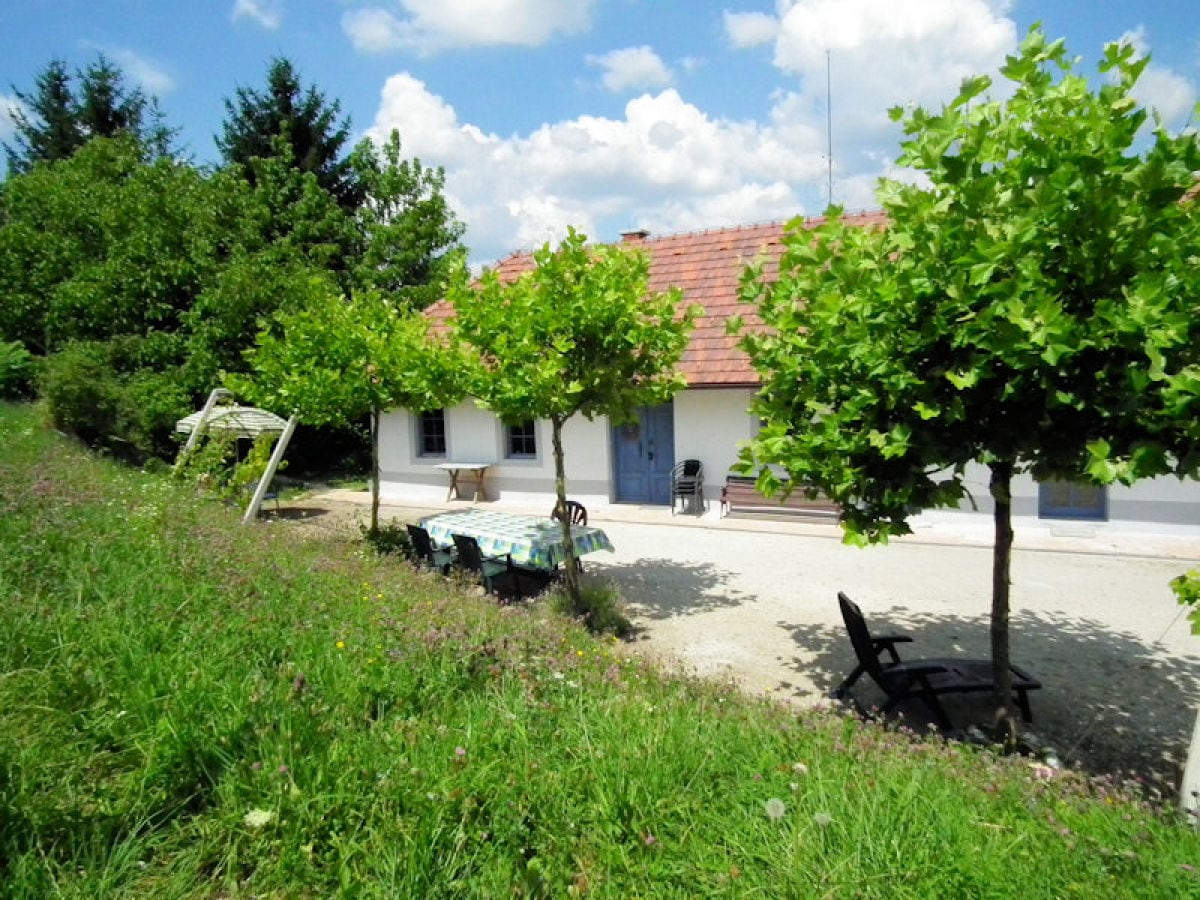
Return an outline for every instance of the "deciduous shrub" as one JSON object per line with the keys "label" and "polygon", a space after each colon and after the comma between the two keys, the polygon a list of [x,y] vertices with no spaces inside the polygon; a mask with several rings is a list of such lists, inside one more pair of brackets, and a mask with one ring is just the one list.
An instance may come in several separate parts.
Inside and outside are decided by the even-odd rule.
{"label": "deciduous shrub", "polygon": [[140,462],[154,456],[170,458],[176,446],[173,434],[174,423],[191,409],[191,400],[173,371],[158,371],[140,368],[127,373],[120,370],[119,360],[129,352],[129,347],[108,342],[76,342],[48,358],[45,365],[41,386],[51,417],[59,429],[72,434],[91,446],[108,449],[118,456]]}
{"label": "deciduous shrub", "polygon": [[0,344],[0,398],[15,399],[29,396],[32,392],[34,375],[34,363],[32,355],[19,340]]}

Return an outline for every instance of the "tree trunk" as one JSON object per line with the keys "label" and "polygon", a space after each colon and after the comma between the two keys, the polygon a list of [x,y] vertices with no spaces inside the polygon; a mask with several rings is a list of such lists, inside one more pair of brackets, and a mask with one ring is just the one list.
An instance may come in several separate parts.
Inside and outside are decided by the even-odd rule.
{"label": "tree trunk", "polygon": [[371,504],[370,529],[372,534],[378,531],[379,519],[380,493],[379,437],[380,409],[377,405],[371,409]]}
{"label": "tree trunk", "polygon": [[1014,467],[1011,461],[1006,460],[991,463],[990,492],[994,502],[994,531],[991,632],[992,665],[995,688],[996,715],[995,722],[997,733],[1009,747],[1016,743],[1017,729],[1014,705],[1012,699],[1012,678],[1010,666],[1009,627],[1011,551],[1013,540],[1011,517],[1011,483]]}
{"label": "tree trunk", "polygon": [[573,612],[578,615],[584,612],[580,588],[578,566],[570,530],[570,522],[566,512],[565,470],[561,436],[562,419],[555,417],[551,419],[552,429],[552,440],[555,468],[556,509],[562,511],[560,520],[565,550],[565,558],[564,563],[566,588]]}

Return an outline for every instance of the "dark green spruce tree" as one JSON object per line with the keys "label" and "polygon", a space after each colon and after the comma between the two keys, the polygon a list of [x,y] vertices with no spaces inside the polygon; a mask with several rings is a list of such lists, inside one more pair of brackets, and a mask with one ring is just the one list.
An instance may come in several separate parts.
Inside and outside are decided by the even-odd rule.
{"label": "dark green spruce tree", "polygon": [[288,59],[280,57],[272,60],[268,71],[266,88],[262,91],[247,87],[237,87],[235,98],[225,100],[226,119],[215,141],[226,163],[239,168],[253,185],[257,178],[253,160],[279,156],[278,138],[282,138],[290,147],[290,165],[300,171],[313,173],[322,188],[331,194],[344,209],[355,209],[361,198],[348,159],[341,155],[350,133],[349,118],[339,118],[341,107],[338,100],[329,101],[314,85],[304,86],[296,69]]}

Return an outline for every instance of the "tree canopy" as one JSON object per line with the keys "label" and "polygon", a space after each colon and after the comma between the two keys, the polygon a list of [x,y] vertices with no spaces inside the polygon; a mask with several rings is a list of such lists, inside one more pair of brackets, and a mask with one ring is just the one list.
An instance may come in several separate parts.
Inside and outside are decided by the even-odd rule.
{"label": "tree canopy", "polygon": [[[485,272],[477,284],[455,283],[448,296],[455,310],[454,330],[476,353],[477,365],[471,393],[511,425],[542,418],[551,421],[558,505],[565,503],[566,492],[561,430],[566,421],[577,413],[591,419],[604,414],[617,422],[628,420],[638,406],[664,401],[685,385],[677,367],[698,309],[689,308],[679,313],[679,290],[648,295],[649,258],[635,250],[613,246],[587,247],[586,237],[571,229],[567,238],[553,251],[548,244],[534,253],[534,268],[507,283],[493,271]],[[569,536],[569,525],[563,516],[568,591],[577,607],[580,601],[576,562]]]}
{"label": "tree canopy", "polygon": [[76,73],[77,89],[63,60],[54,59],[36,76],[34,91],[13,90],[20,104],[12,114],[15,128],[14,145],[4,145],[9,171],[19,173],[28,172],[36,163],[67,159],[94,137],[131,136],[138,144],[144,157],[148,159],[169,155],[173,135],[155,101],[139,88],[128,86],[122,71],[102,54],[84,69]]}
{"label": "tree canopy", "polygon": [[290,60],[279,57],[272,60],[268,69],[266,88],[260,91],[250,87],[237,87],[234,99],[225,99],[226,118],[216,142],[225,162],[236,167],[253,183],[259,177],[253,160],[280,156],[278,140],[282,139],[290,149],[286,157],[289,165],[316,176],[318,183],[346,208],[356,207],[362,198],[354,181],[350,161],[340,155],[351,133],[348,118],[339,118],[342,106],[338,100],[328,101],[315,85],[305,87]]}
{"label": "tree canopy", "polygon": [[372,529],[377,528],[379,503],[378,422],[381,411],[399,406],[416,410],[439,408],[462,398],[463,367],[453,351],[429,336],[427,319],[418,312],[395,306],[376,293],[343,298],[331,283],[317,281],[304,307],[280,311],[264,322],[254,347],[246,353],[253,375],[229,377],[226,382],[233,390],[272,410],[295,412],[304,423],[317,425],[346,424],[366,414],[372,417]]}
{"label": "tree canopy", "polygon": [[1008,703],[1008,623],[1011,478],[1020,471],[1037,477],[1126,481],[1170,472],[1195,475],[1200,393],[1195,388],[1200,339],[1200,223],[1195,202],[1181,202],[1200,168],[1200,147],[1194,134],[1170,135],[1158,124],[1140,148],[1148,118],[1131,94],[1147,62],[1128,45],[1106,46],[1096,90],[1077,72],[1061,41],[1050,42],[1035,28],[1002,69],[1007,100],[990,100],[988,78],[968,79],[955,100],[939,112],[892,110],[907,133],[898,162],[922,176],[907,182],[883,180],[878,193],[889,223],[880,229],[853,228],[833,208],[827,222],[811,230],[793,222],[777,282],[767,282],[752,268],[744,280],[744,298],[758,304],[766,329],[742,339],[764,383],[752,407],[767,423],[742,456],[745,469],[759,471],[763,491],[779,489],[769,463],[784,467],[795,485],[815,486],[842,504],[848,540],[875,541],[906,532],[914,509],[956,505],[965,498],[968,465],[988,466],[996,526],[992,621],[993,662],[1002,712]]}

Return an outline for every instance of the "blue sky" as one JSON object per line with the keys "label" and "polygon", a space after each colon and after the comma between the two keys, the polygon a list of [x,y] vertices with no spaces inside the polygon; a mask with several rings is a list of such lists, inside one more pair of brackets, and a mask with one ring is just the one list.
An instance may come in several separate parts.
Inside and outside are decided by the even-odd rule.
{"label": "blue sky", "polygon": [[[994,71],[1036,20],[1083,58],[1090,72],[1104,42],[1125,37],[1152,55],[1141,95],[1175,127],[1183,127],[1200,96],[1200,22],[1192,0],[576,0],[6,0],[0,6],[0,113],[14,103],[13,89],[30,90],[36,73],[54,56],[80,67],[103,51],[163,104],[169,123],[180,128],[185,151],[199,163],[217,159],[213,138],[224,117],[223,101],[239,86],[262,87],[270,57],[285,55],[351,118],[355,140],[399,129],[406,154],[446,168],[448,196],[468,229],[466,239],[476,263],[559,239],[569,224],[602,242],[634,227],[662,234],[781,219],[822,211],[827,197],[826,50],[832,75],[833,200],[851,209],[872,208],[875,179],[893,171],[900,132],[885,118],[888,106],[917,103],[935,107],[951,98],[964,75]],[[0,114],[0,140],[12,135],[7,117]]]}

